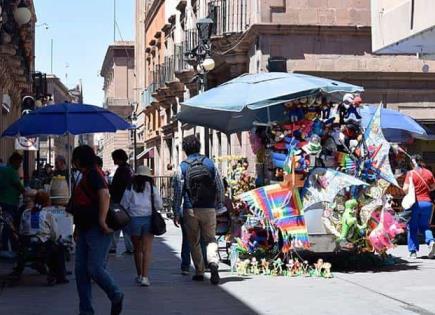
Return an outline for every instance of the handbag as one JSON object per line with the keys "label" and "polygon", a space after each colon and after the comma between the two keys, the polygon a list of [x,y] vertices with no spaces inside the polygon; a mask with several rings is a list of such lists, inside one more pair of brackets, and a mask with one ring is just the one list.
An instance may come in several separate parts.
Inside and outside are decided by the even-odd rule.
{"label": "handbag", "polygon": [[122,229],[128,225],[128,224],[131,220],[131,218],[127,211],[121,204],[117,203],[111,203],[107,214],[106,221],[107,225],[112,229],[116,231]]}
{"label": "handbag", "polygon": [[404,198],[403,197],[402,202],[401,204],[404,210],[407,210],[412,208],[416,201],[415,188],[413,181],[412,174],[413,173],[412,171],[409,177],[409,186],[408,191]]}
{"label": "handbag", "polygon": [[[128,225],[128,224],[131,220],[131,218],[127,211],[121,204],[117,203],[110,203],[108,211],[106,217],[106,222],[109,228],[110,228],[115,231],[122,229]],[[94,199],[86,189],[83,189],[83,191],[90,200]]]}
{"label": "handbag", "polygon": [[152,207],[151,226],[151,232],[153,235],[158,236],[162,235],[167,232],[166,231],[166,224],[164,219],[162,215],[155,209],[154,200],[154,194],[153,187],[152,183],[150,183],[151,189],[151,203]]}

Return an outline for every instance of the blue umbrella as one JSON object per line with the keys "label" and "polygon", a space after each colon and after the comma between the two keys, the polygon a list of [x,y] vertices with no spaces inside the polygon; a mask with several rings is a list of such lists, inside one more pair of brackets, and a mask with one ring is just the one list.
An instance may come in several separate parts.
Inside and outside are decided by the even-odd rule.
{"label": "blue umbrella", "polygon": [[74,135],[103,132],[115,132],[118,130],[124,130],[132,128],[129,123],[119,116],[103,108],[91,105],[68,103],[50,105],[33,111],[19,119],[3,132],[2,137],[8,136],[12,137],[19,136],[63,135],[69,134]]}
{"label": "blue umbrella", "polygon": [[[382,108],[381,111],[381,125],[386,139],[392,142],[405,142],[412,137],[423,138],[427,136],[427,133],[425,129],[413,119],[407,115],[398,111],[392,109]],[[359,110],[362,117],[362,127],[366,128],[370,122],[371,119],[376,112],[377,106],[373,105],[366,105]]]}
{"label": "blue umbrella", "polygon": [[362,87],[328,79],[301,74],[291,73],[272,73],[245,74],[183,102],[181,111],[176,117],[183,122],[213,128],[228,133],[236,132],[250,129],[254,121],[261,122],[267,122],[277,119],[282,119],[283,111],[282,107],[274,106],[300,97],[316,95],[320,93],[332,94],[337,93],[350,93],[363,91]]}

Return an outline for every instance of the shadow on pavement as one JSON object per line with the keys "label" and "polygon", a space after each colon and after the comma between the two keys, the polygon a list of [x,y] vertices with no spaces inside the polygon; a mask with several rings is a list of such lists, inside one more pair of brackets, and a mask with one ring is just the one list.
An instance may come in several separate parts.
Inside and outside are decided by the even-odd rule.
{"label": "shadow on pavement", "polygon": [[[162,238],[156,238],[154,242],[153,260],[150,275],[151,287],[139,287],[134,283],[135,273],[132,255],[118,256],[110,255],[109,270],[125,294],[125,307],[123,313],[127,315],[160,314],[184,314],[188,315],[219,314],[225,314],[250,315],[259,313],[230,294],[225,288],[225,283],[249,279],[229,276],[228,272],[222,272],[222,286],[212,286],[207,278],[203,283],[192,282],[191,276],[184,276],[179,273],[180,261],[175,252],[166,244]],[[74,276],[69,276],[70,283],[62,286],[49,287],[45,286],[45,277],[38,274],[28,268],[23,275],[23,281],[15,286],[4,288],[0,296],[0,314],[37,315],[41,314],[48,315],[63,315],[78,314],[78,300],[75,288]],[[110,303],[102,291],[93,285],[94,306],[97,314],[109,314]],[[0,277],[11,270],[1,263]]]}

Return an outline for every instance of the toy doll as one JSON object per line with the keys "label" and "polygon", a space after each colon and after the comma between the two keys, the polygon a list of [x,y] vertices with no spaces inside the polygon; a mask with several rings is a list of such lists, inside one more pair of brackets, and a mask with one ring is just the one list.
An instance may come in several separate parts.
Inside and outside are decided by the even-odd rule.
{"label": "toy doll", "polygon": [[359,124],[361,120],[361,117],[357,110],[356,106],[354,104],[354,96],[351,94],[346,94],[343,99],[343,105],[345,109],[346,110],[344,114],[343,119],[345,123],[350,123]]}
{"label": "toy doll", "polygon": [[289,110],[288,113],[290,122],[294,123],[303,119],[304,117],[304,112],[302,106],[302,104],[298,102],[297,103],[295,102]]}
{"label": "toy doll", "polygon": [[259,271],[258,262],[254,256],[251,260],[251,273],[255,275],[259,275]]}

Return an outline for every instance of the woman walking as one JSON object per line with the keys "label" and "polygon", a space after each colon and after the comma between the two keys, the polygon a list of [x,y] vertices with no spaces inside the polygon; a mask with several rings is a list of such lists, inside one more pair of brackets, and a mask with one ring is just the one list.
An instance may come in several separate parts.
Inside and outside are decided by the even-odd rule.
{"label": "woman walking", "polygon": [[151,170],[145,166],[139,166],[135,174],[131,187],[126,190],[121,201],[121,205],[127,210],[131,217],[131,221],[127,227],[128,232],[132,240],[134,248],[134,256],[137,274],[136,282],[142,286],[150,286],[149,275],[149,268],[151,260],[153,235],[151,232],[151,217],[153,210],[161,209],[163,206],[162,200],[153,182]]}
{"label": "woman walking", "polygon": [[408,248],[410,258],[417,258],[417,254],[419,250],[418,232],[424,233],[425,237],[425,241],[429,248],[428,257],[432,259],[435,255],[435,244],[433,234],[430,229],[429,222],[432,216],[433,206],[430,196],[431,191],[435,190],[435,180],[433,175],[429,170],[425,168],[425,163],[420,155],[414,155],[412,158],[414,165],[413,170],[409,171],[406,176],[403,189],[405,193],[408,193],[410,181],[411,177],[415,188],[416,201],[410,210],[412,210],[411,219],[408,224]]}
{"label": "woman walking", "polygon": [[91,315],[95,313],[92,305],[91,288],[91,278],[104,291],[112,303],[111,310],[111,315],[117,315],[121,313],[124,296],[109,274],[105,267],[106,258],[111,244],[113,231],[107,226],[106,219],[109,207],[110,197],[107,184],[101,171],[96,165],[96,156],[93,149],[85,144],[74,149],[72,158],[72,162],[80,169],[82,177],[79,183],[75,186],[70,203],[69,210],[73,214],[75,226],[74,236],[76,243],[75,274],[80,303],[79,315]]}

